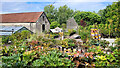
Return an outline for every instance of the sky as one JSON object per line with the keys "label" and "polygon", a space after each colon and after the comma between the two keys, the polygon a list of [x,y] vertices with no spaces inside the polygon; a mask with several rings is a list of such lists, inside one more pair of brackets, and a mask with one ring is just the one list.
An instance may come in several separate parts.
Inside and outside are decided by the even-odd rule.
{"label": "sky", "polygon": [[59,0],[61,1],[57,0],[38,0],[40,1],[36,0],[38,1],[34,0],[35,1],[31,0],[2,0],[2,2],[0,2],[0,9],[1,7],[0,12],[0,14],[13,13],[28,12],[39,12],[44,11],[44,7],[48,5],[52,4],[57,8],[59,8],[61,6],[67,5],[68,7],[74,10],[86,11],[90,11],[93,12],[93,11],[97,12],[101,9],[107,8],[106,7],[107,5],[111,5],[113,1],[114,2],[118,0],[82,0],[84,1],[80,0]]}

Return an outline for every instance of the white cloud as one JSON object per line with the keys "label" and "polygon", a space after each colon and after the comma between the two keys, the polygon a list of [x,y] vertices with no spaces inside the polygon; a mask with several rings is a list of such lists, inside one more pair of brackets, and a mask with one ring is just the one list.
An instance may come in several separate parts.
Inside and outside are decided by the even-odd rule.
{"label": "white cloud", "polygon": [[2,2],[115,2],[119,0],[117,0],[2,0]]}
{"label": "white cloud", "polygon": [[[0,13],[14,13],[18,12],[16,13],[23,12],[37,12],[44,11],[44,7],[49,4],[52,4],[54,2],[2,2],[2,10],[1,8]],[[84,11],[82,10],[87,11],[96,11],[96,12],[100,10],[100,9],[104,9],[107,5],[108,4],[112,4],[112,2],[56,2],[55,1],[54,6],[57,8],[66,4],[67,6],[74,10],[76,9],[77,10]]]}
{"label": "white cloud", "polygon": [[13,13],[26,12],[39,12],[44,11],[44,6],[48,5],[50,3],[44,2],[1,2],[3,3],[0,2],[1,3],[0,6],[0,14],[9,13]]}
{"label": "white cloud", "polygon": [[[63,6],[66,5],[72,9],[75,10],[76,9],[76,10],[80,10],[80,11],[95,11],[98,12],[100,9],[104,9],[108,4],[112,4],[112,2],[105,2],[103,3],[103,2],[57,2],[54,5],[57,8],[61,6]],[[109,3],[107,4],[107,3]]]}

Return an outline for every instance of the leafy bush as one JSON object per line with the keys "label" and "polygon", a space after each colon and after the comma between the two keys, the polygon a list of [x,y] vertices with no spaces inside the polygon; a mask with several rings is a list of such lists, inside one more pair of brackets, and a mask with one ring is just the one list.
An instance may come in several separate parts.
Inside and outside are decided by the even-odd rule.
{"label": "leafy bush", "polygon": [[20,40],[18,41],[24,40],[29,38],[31,34],[31,32],[26,30],[24,30],[20,33],[18,33],[18,32],[14,34],[13,34],[10,36],[2,36],[2,43],[7,44],[9,40],[10,41],[12,42],[10,43],[15,43],[16,40]]}
{"label": "leafy bush", "polygon": [[55,50],[52,51],[48,51],[50,52],[46,55],[40,55],[40,59],[36,60],[31,64],[34,66],[49,66],[47,67],[52,66],[72,66],[71,60],[67,59],[64,59],[68,57],[61,58],[63,57],[59,57],[62,56],[62,53],[59,52]]}
{"label": "leafy bush", "polygon": [[52,22],[51,23],[50,28],[53,29],[60,26],[60,24],[56,21]]}
{"label": "leafy bush", "polygon": [[3,44],[7,44],[9,40],[9,36],[2,36],[2,42]]}
{"label": "leafy bush", "polygon": [[86,12],[82,11],[83,12],[77,11],[79,12],[75,13],[74,17],[77,23],[79,24],[81,23],[79,23],[81,19],[82,19],[87,22],[87,26],[88,24],[91,25],[92,25],[96,23],[96,22],[99,23],[101,22],[101,16],[98,15],[98,14],[90,12]]}
{"label": "leafy bush", "polygon": [[108,47],[109,43],[109,41],[104,40],[100,40],[100,44],[103,48]]}
{"label": "leafy bush", "polygon": [[7,56],[3,56],[2,59],[2,67],[15,67],[19,66],[20,67],[24,67],[26,64],[24,62],[20,61],[20,55],[22,54],[14,54],[14,55],[6,57]]}
{"label": "leafy bush", "polygon": [[85,28],[81,30],[80,29],[79,35],[80,35],[82,40],[85,42],[87,41],[88,38],[89,40],[90,36],[90,31],[85,29]]}
{"label": "leafy bush", "polygon": [[120,38],[117,38],[115,41],[116,44],[119,45],[120,45]]}

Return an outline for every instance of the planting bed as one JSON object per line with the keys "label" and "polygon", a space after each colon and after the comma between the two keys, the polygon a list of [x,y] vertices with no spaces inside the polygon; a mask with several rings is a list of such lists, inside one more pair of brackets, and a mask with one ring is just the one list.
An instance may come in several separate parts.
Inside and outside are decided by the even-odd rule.
{"label": "planting bed", "polygon": [[13,40],[17,42],[15,42],[9,46],[8,47],[4,46],[3,45],[1,57],[2,59],[2,67],[16,67],[21,66],[19,67],[24,67],[31,66],[29,67],[39,66],[43,66],[47,67],[54,66],[54,67],[61,66],[81,67],[89,67],[106,66],[115,66],[115,67],[120,65],[120,48],[117,44],[115,47],[107,47],[108,43],[105,42],[107,41],[99,41],[98,47],[93,44],[98,43],[91,39],[92,40],[83,44],[79,43],[81,42],[76,42],[75,40],[71,39],[57,40],[44,37],[40,36],[32,35],[27,39],[23,40]]}

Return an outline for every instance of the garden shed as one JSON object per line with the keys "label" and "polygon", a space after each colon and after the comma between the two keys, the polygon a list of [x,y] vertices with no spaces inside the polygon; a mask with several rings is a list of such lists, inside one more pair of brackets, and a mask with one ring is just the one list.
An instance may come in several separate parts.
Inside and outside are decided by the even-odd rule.
{"label": "garden shed", "polygon": [[0,26],[0,36],[4,36],[11,35],[14,33],[24,31],[22,30],[27,30],[31,32],[32,33],[34,33],[25,27],[23,26]]}
{"label": "garden shed", "polygon": [[67,30],[70,29],[75,29],[75,30],[78,28],[78,24],[76,22],[74,18],[71,18],[67,20]]}

